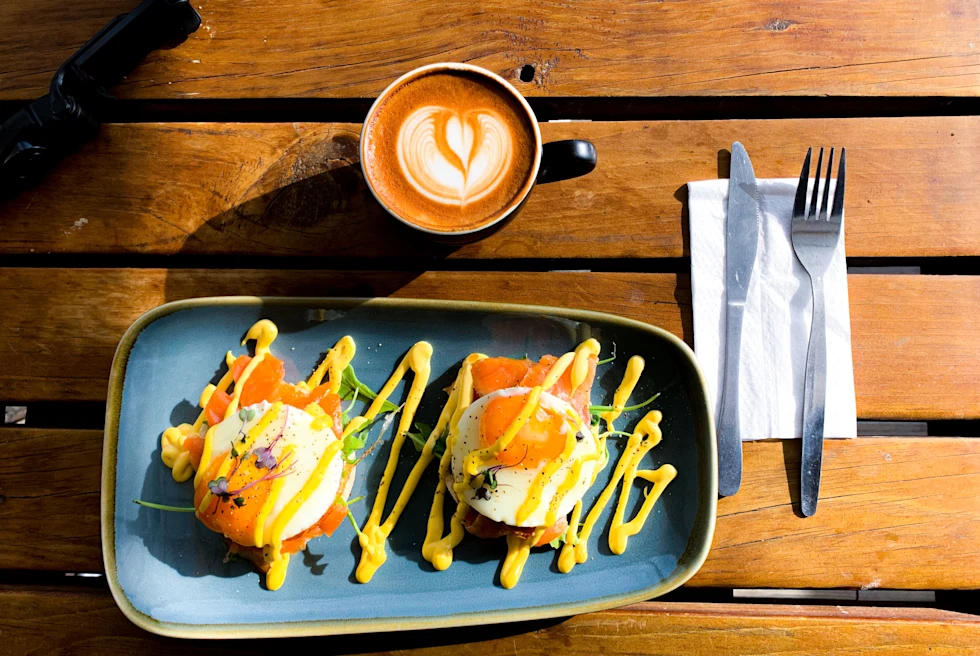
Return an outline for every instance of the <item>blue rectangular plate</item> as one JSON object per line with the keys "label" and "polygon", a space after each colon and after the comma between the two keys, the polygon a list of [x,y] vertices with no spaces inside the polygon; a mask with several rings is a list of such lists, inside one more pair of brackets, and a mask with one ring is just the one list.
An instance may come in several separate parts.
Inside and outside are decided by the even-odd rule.
{"label": "blue rectangular plate", "polygon": [[[287,299],[232,297],[173,302],[152,310],[134,323],[119,344],[111,373],[105,437],[102,490],[102,533],[106,572],[114,598],[128,618],[146,630],[170,636],[205,638],[269,637],[418,629],[535,619],[589,612],[653,598],[680,586],[702,566],[711,542],[716,514],[717,474],[714,430],[703,377],[690,349],[670,333],[643,323],[593,312],[530,306],[382,299]],[[193,495],[191,482],[177,484],[160,460],[160,435],[166,427],[195,419],[201,388],[221,375],[224,352],[244,353],[239,344],[247,328],[260,318],[271,318],[281,330],[272,352],[285,362],[288,381],[304,380],[331,346],[346,333],[354,337],[358,349],[353,364],[360,379],[377,390],[410,346],[423,338],[433,345],[432,377],[416,419],[434,424],[462,358],[472,352],[517,357],[565,353],[590,336],[599,339],[605,356],[615,343],[620,358],[599,368],[592,403],[609,403],[630,355],[642,355],[648,363],[633,401],[662,393],[652,406],[620,418],[617,428],[630,427],[652,407],[663,411],[663,442],[648,454],[644,468],[671,462],[679,470],[640,534],[630,539],[626,553],[616,557],[607,550],[609,507],[589,543],[590,559],[567,575],[557,573],[556,550],[535,549],[516,588],[508,591],[499,586],[498,569],[505,552],[504,540],[479,540],[469,535],[456,550],[452,567],[436,573],[420,555],[437,469],[432,464],[388,542],[388,560],[368,585],[357,584],[352,577],[360,551],[350,525],[310,543],[307,554],[293,557],[284,587],[269,593],[249,565],[222,562],[225,550],[222,538],[203,527],[192,514],[162,512],[134,505],[134,499],[189,506]],[[354,514],[363,523],[388,456],[388,441],[361,464],[352,496],[367,495]],[[409,445],[403,450],[393,491],[399,489],[418,453]],[[611,463],[584,498],[588,509],[612,473]],[[642,481],[638,479],[630,499],[634,510],[640,506]],[[610,440],[611,457],[617,459],[622,440]],[[406,393],[404,382],[393,395],[396,401]]]}

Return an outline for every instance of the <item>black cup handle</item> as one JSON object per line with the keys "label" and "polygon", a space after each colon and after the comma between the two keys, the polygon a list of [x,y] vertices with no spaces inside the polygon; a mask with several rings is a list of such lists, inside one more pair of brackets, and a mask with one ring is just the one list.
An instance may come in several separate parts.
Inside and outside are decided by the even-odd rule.
{"label": "black cup handle", "polygon": [[591,142],[582,140],[565,140],[547,143],[543,147],[543,152],[537,180],[539,184],[559,181],[577,177],[590,173],[596,167],[597,155],[595,147]]}

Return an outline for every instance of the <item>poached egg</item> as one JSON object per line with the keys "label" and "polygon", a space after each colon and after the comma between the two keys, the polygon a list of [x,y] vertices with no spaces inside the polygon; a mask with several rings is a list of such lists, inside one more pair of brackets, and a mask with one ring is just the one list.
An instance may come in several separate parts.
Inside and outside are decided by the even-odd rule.
{"label": "poached egg", "polygon": [[[327,423],[299,408],[283,405],[248,448],[244,456],[234,460],[231,450],[244,451],[243,439],[268,413],[273,404],[263,401],[244,408],[245,421],[237,414],[213,427],[210,462],[200,464],[205,473],[195,491],[195,505],[200,505],[222,463],[232,458],[233,464],[224,484],[232,498],[212,503],[207,510],[197,514],[204,524],[242,546],[262,546],[269,543],[273,527],[287,505],[306,485],[328,447],[340,438]],[[344,463],[342,451],[338,451],[327,467],[320,482],[285,525],[281,535],[282,541],[296,536],[318,523],[342,491]],[[255,544],[256,525],[270,496],[275,497],[263,521],[262,544]],[[347,493],[355,475],[352,470],[347,477]]]}
{"label": "poached egg", "polygon": [[[598,441],[587,421],[583,421],[569,403],[547,392],[543,392],[536,411],[510,444],[494,458],[480,466],[480,473],[492,470],[496,485],[487,484],[486,475],[473,477],[461,494],[469,506],[491,520],[518,527],[536,527],[544,525],[549,509],[558,489],[578,461],[583,461],[576,481],[558,504],[556,517],[562,517],[568,514],[589,488],[598,459]],[[458,423],[456,440],[452,451],[451,470],[456,484],[464,481],[463,462],[469,453],[495,443],[519,413],[532,389],[524,387],[513,387],[492,392],[476,400],[465,410]],[[518,522],[517,511],[526,502],[536,476],[563,452],[569,432],[575,437],[574,447],[570,455],[545,484],[540,500],[526,519]],[[483,479],[483,485],[472,487]]]}

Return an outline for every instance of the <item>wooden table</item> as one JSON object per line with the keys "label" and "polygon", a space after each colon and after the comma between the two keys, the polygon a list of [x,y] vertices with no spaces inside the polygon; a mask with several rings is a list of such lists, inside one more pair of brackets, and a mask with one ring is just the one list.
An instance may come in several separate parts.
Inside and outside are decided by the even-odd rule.
{"label": "wooden table", "polygon": [[[15,653],[254,653],[269,643],[199,644],[161,639],[134,628],[118,611],[101,579],[64,575],[103,571],[99,521],[101,430],[110,361],[120,335],[139,314],[167,300],[226,294],[403,296],[556,304],[611,312],[653,323],[692,341],[685,182],[727,176],[727,150],[735,138],[746,144],[760,177],[795,176],[808,145],[845,145],[849,152],[847,251],[851,266],[904,267],[871,275],[858,268],[849,277],[858,418],[926,421],[936,437],[871,437],[827,443],[820,513],[807,520],[797,517],[799,444],[772,442],[746,444],[743,490],[719,503],[716,535],[708,561],[679,597],[560,621],[392,636],[298,640],[286,647],[369,652],[396,644],[433,654],[514,652],[780,654],[908,652],[966,653],[980,649],[980,617],[941,609],[715,603],[734,588],[965,590],[980,588],[980,440],[959,438],[978,434],[980,388],[980,5],[962,0],[640,2],[624,0],[367,3],[337,0],[198,0],[203,27],[178,49],[154,53],[118,89],[100,137],[63,161],[42,184],[0,207],[0,401],[28,407],[28,426],[0,429],[0,651]],[[415,66],[436,61],[468,61],[500,73],[526,94],[542,119],[591,119],[543,124],[544,138],[588,137],[599,149],[600,166],[588,177],[538,188],[515,222],[486,240],[457,248],[436,247],[398,229],[368,196],[357,160],[358,120],[386,83]],[[110,18],[135,6],[135,0],[9,0],[0,4],[0,113],[43,93],[55,68]]]}

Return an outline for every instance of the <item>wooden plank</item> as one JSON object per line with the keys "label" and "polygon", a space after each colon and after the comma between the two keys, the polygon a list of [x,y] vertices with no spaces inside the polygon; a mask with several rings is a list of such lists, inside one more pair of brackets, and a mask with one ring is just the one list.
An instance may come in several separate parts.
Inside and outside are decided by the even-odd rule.
{"label": "wooden plank", "polygon": [[[112,355],[124,331],[140,314],[164,302],[199,296],[246,294],[312,296],[390,296],[525,303],[594,309],[637,319],[665,328],[690,342],[692,337],[689,281],[685,275],[628,273],[416,272],[372,272],[162,269],[54,269],[0,268],[0,295],[7,309],[0,316],[0,335],[4,335],[0,356],[0,399],[11,401],[74,400],[104,401]],[[980,314],[980,277],[852,275],[849,280],[858,417],[866,419],[980,418]]]}
{"label": "wooden plank", "polygon": [[600,153],[598,170],[580,179],[536,187],[524,211],[509,226],[479,243],[454,248],[434,245],[388,218],[364,187],[357,152],[358,124],[119,124],[105,126],[100,137],[63,162],[43,184],[0,207],[0,253],[137,253],[308,256],[375,258],[623,258],[678,257],[688,254],[686,182],[728,176],[728,150],[735,139],[747,145],[759,177],[796,177],[808,146],[847,146],[849,164],[846,238],[848,255],[869,257],[980,255],[980,191],[974,183],[980,176],[980,116],[811,120],[623,122],[544,124],[545,139],[591,138]]}
{"label": "wooden plank", "polygon": [[[976,44],[980,20],[977,4],[966,0],[883,0],[873,3],[832,0],[815,4],[776,0],[762,4],[729,0],[707,3],[692,0],[650,4],[641,0],[585,0],[571,4],[501,0],[490,5],[462,0],[424,0],[386,5],[385,11],[366,3],[307,0],[258,0],[244,4],[231,0],[196,0],[204,24],[178,49],[154,53],[118,90],[129,98],[372,97],[399,75],[419,65],[441,61],[468,61],[500,73],[529,95],[578,96],[805,95],[976,95],[980,87]],[[11,36],[0,47],[0,99],[24,99],[44,93],[56,67],[111,17],[134,6],[133,0],[85,0],[66,7],[54,0],[9,0],[0,7],[0,22]],[[533,80],[522,83],[519,73],[525,64],[534,67]]]}
{"label": "wooden plank", "polygon": [[[806,520],[799,516],[799,442],[750,442],[744,448],[745,478],[739,495],[719,501],[716,535],[707,561],[690,586],[746,587],[959,589],[980,587],[980,493],[980,440],[953,438],[862,438],[855,440],[829,440],[825,446],[820,512]],[[102,439],[99,431],[10,428],[0,430],[0,473],[3,483],[0,510],[0,568],[58,571],[103,571],[99,527],[99,495]]]}
{"label": "wooden plank", "polygon": [[980,440],[957,438],[860,438],[856,440],[827,440],[824,449],[819,510],[812,518],[802,518],[799,505],[800,441],[746,443],[743,458],[743,484],[737,495],[719,500],[715,538],[706,563],[688,585],[752,588],[805,588],[816,587],[929,589],[980,588],[980,522]]}
{"label": "wooden plank", "polygon": [[5,528],[0,539],[1,548],[0,568],[57,571],[103,571],[101,546],[100,513],[101,465],[103,435],[101,430],[78,430],[8,429],[0,429],[0,481],[0,520]]}
{"label": "wooden plank", "polygon": [[[975,654],[980,635],[980,620],[975,616],[946,611],[913,608],[807,607],[792,605],[757,605],[650,602],[566,619],[419,632],[292,639],[276,645],[316,651],[328,643],[332,653],[372,653],[444,656],[512,653],[549,655],[561,644],[561,653],[575,655],[618,654],[722,656],[750,654],[789,656],[829,655],[870,656],[884,652],[916,654],[927,650],[939,656]],[[119,611],[107,591],[96,589],[45,588],[30,586],[0,586],[0,624],[9,653],[131,654],[196,654],[237,655],[265,654],[269,645],[257,640],[193,641],[164,638],[147,633],[130,623]]]}
{"label": "wooden plank", "polygon": [[[977,418],[980,414],[980,292],[980,277],[940,276],[879,276],[853,276],[849,277],[853,353],[858,414],[869,418],[932,419],[935,408],[941,406],[945,415],[951,418]],[[945,389],[946,381],[956,381],[957,391]],[[952,394],[946,401],[939,397]]]}

